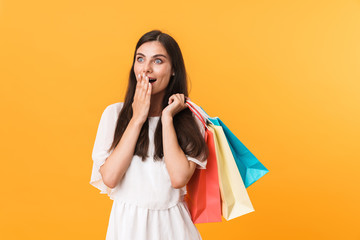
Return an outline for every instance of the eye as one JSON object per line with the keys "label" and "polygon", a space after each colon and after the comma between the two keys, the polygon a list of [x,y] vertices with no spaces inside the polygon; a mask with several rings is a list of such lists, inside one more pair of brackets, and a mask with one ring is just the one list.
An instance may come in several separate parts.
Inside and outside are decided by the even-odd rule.
{"label": "eye", "polygon": [[155,63],[160,63],[158,64],[162,63],[162,60],[161,59],[155,59]]}
{"label": "eye", "polygon": [[137,61],[142,62],[143,60],[143,58],[142,57],[138,57],[137,60]]}

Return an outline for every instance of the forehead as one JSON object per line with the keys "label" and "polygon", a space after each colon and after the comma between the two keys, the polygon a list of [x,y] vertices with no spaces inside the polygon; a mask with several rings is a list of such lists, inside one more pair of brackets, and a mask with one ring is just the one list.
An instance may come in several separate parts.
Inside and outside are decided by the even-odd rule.
{"label": "forehead", "polygon": [[168,55],[165,48],[163,46],[159,41],[150,41],[152,42],[147,42],[143,44],[138,48],[136,53],[141,53],[145,55],[146,56],[152,56],[158,54],[162,54],[168,57]]}

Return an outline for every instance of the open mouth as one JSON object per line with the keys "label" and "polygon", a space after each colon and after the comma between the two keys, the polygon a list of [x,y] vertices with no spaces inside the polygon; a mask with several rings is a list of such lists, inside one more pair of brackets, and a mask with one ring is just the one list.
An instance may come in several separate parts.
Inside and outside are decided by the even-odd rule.
{"label": "open mouth", "polygon": [[149,78],[149,82],[152,83],[153,83],[158,79],[153,78]]}

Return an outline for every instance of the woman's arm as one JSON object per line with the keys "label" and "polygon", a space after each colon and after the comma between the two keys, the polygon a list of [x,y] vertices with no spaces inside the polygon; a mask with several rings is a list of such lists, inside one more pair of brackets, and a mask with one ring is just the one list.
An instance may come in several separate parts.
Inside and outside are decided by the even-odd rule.
{"label": "woman's arm", "polygon": [[113,151],[100,168],[100,173],[101,173],[104,184],[110,188],[114,188],[122,178],[124,174],[128,168],[130,164],[134,154],[136,144],[142,127],[142,123],[132,118],[129,123],[121,138],[119,142]]}
{"label": "woman's arm", "polygon": [[196,163],[189,161],[183,151],[179,145],[173,123],[173,118],[169,115],[162,115],[162,131],[164,159],[171,181],[172,186],[175,188],[181,188],[186,185],[192,176],[195,170]]}
{"label": "woman's arm", "polygon": [[196,164],[193,162],[188,160],[185,154],[179,145],[173,123],[173,117],[179,112],[188,107],[185,103],[185,98],[184,94],[174,94],[169,98],[168,103],[169,104],[162,112],[162,131],[164,159],[171,181],[172,186],[175,188],[181,188],[185,186],[188,182],[192,176],[195,170]]}

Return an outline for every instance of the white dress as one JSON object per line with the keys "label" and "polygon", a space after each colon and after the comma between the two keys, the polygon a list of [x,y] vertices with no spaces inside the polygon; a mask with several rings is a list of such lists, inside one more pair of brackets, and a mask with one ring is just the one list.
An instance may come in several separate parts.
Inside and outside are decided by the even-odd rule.
{"label": "white dress", "polygon": [[[129,167],[121,180],[115,188],[111,189],[104,184],[99,170],[101,165],[105,163],[106,158],[111,154],[106,152],[112,143],[118,115],[124,103],[115,103],[108,106],[104,111],[101,117],[98,129],[92,154],[93,164],[91,179],[90,184],[99,189],[101,194],[107,194],[113,202],[107,229],[106,240],[197,240],[202,238],[191,219],[187,205],[183,198],[186,193],[186,187],[176,189],[171,186],[170,178],[164,161],[153,161],[154,145],[154,134],[157,123],[161,117],[149,117],[149,148],[148,157],[143,163],[140,157],[134,156]],[[198,168],[205,169],[207,161],[202,162],[187,155],[188,160],[196,163]],[[196,120],[199,127],[204,136],[204,131],[200,121]]]}

